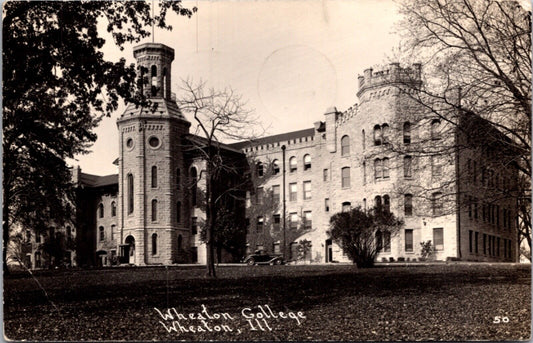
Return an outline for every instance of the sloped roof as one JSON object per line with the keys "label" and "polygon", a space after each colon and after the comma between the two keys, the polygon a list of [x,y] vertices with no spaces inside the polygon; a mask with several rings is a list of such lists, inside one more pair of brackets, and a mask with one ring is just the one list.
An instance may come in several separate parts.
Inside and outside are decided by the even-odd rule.
{"label": "sloped roof", "polygon": [[229,144],[227,145],[235,149],[242,149],[249,146],[253,146],[273,143],[306,137],[314,135],[314,128],[308,128],[310,129],[305,129],[281,134],[264,137],[246,141]]}
{"label": "sloped roof", "polygon": [[81,184],[87,187],[100,187],[112,185],[118,185],[118,174],[114,174],[103,176],[94,175],[90,174],[82,173],[80,175],[80,180],[79,180]]}

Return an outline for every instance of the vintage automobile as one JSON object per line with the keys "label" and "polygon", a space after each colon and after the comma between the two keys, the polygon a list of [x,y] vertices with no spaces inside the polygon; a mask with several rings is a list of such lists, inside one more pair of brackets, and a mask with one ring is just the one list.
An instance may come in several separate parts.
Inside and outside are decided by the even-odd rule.
{"label": "vintage automobile", "polygon": [[284,260],[282,256],[280,255],[271,255],[267,253],[263,250],[258,250],[253,253],[244,258],[242,262],[247,264],[250,265],[267,264],[274,265],[279,265],[284,264]]}

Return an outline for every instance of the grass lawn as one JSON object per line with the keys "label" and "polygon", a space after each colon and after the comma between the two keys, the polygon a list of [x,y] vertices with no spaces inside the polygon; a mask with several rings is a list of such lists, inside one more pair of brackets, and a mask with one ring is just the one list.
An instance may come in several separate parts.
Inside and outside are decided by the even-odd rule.
{"label": "grass lawn", "polygon": [[[37,279],[47,291],[48,299],[32,278],[15,277],[4,279],[4,331],[7,338],[17,340],[240,340],[468,340],[526,340],[530,338],[531,316],[531,282],[530,266],[471,264],[444,264],[435,266],[387,267],[359,270],[350,265],[335,265],[222,267],[218,269],[219,278],[215,280],[205,278],[204,268],[118,268],[110,270],[64,271],[39,275]],[[163,319],[154,308],[166,313],[169,308],[174,319]],[[501,323],[494,323],[496,316],[501,317]]]}

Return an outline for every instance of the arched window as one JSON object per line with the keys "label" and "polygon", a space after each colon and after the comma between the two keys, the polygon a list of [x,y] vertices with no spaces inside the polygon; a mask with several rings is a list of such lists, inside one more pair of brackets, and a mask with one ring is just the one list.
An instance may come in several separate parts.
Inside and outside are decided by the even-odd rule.
{"label": "arched window", "polygon": [[178,252],[182,252],[180,251],[184,248],[182,246],[183,242],[182,242],[183,240],[181,235],[179,235],[178,238],[177,242],[177,246]]}
{"label": "arched window", "polygon": [[382,175],[384,179],[389,178],[390,174],[389,173],[389,159],[387,158],[383,158],[382,163],[383,171],[383,175]]}
{"label": "arched window", "polygon": [[98,207],[99,218],[103,218],[104,216],[104,206],[101,202]]}
{"label": "arched window", "polygon": [[111,216],[114,217],[116,216],[116,203],[113,201],[111,204]]}
{"label": "arched window", "polygon": [[181,187],[181,172],[180,168],[177,168],[176,173],[176,188],[178,191]]}
{"label": "arched window", "polygon": [[99,241],[104,241],[105,237],[105,231],[103,226],[100,226],[99,229]]}
{"label": "arched window", "polygon": [[404,123],[403,128],[403,140],[404,144],[410,144],[411,142],[411,125],[409,121],[408,121]]}
{"label": "arched window", "polygon": [[151,187],[153,188],[157,188],[157,166],[152,166],[151,171]]}
{"label": "arched window", "polygon": [[366,163],[366,161],[363,161],[363,184],[366,184],[367,178]]}
{"label": "arched window", "polygon": [[351,183],[350,176],[350,167],[345,167],[341,169],[341,182],[342,188],[346,188],[350,187],[350,181]]}
{"label": "arched window", "polygon": [[374,205],[378,210],[382,208],[382,202],[381,195],[380,197],[379,195],[375,197],[374,201]]}
{"label": "arched window", "polygon": [[351,203],[349,202],[343,202],[342,205],[342,212],[349,212],[351,209]]}
{"label": "arched window", "polygon": [[304,157],[304,170],[310,170],[311,168],[311,156],[308,154],[307,153]]}
{"label": "arched window", "polygon": [[366,140],[365,131],[363,128],[362,133],[362,147],[364,151],[366,147]]}
{"label": "arched window", "polygon": [[433,140],[437,140],[441,138],[440,135],[440,129],[441,121],[438,119],[433,119],[431,123],[431,139]]}
{"label": "arched window", "polygon": [[275,175],[279,174],[280,172],[279,162],[276,158],[272,163],[273,173]]}
{"label": "arched window", "polygon": [[157,200],[155,199],[153,199],[151,203],[151,220],[153,221],[157,221]]}
{"label": "arched window", "polygon": [[158,234],[154,233],[152,235],[152,255],[156,255],[157,253],[157,235]]}
{"label": "arched window", "polygon": [[158,88],[157,81],[157,67],[154,65],[152,65],[151,70],[151,76],[152,80],[151,81],[151,92],[152,96],[155,96],[157,93],[157,86]]}
{"label": "arched window", "polygon": [[257,176],[262,177],[264,175],[264,171],[262,162],[258,162],[256,165],[257,172]]}
{"label": "arched window", "polygon": [[383,124],[381,128],[382,132],[382,143],[385,144],[390,143],[389,139],[390,139],[389,135],[390,131],[389,125],[385,123],[386,124]]}
{"label": "arched window", "polygon": [[181,221],[181,203],[182,202],[178,201],[176,207],[176,219],[179,224]]}
{"label": "arched window", "polygon": [[412,194],[405,194],[404,197],[404,215],[407,216],[412,216],[413,212],[413,201],[412,203],[413,198]]}
{"label": "arched window", "polygon": [[197,202],[197,171],[195,167],[192,167],[190,170],[191,182],[192,182],[191,189],[191,201],[193,206],[196,206]]}
{"label": "arched window", "polygon": [[384,195],[383,198],[383,207],[384,211],[389,212],[390,212],[390,196],[388,195]]}
{"label": "arched window", "polygon": [[410,156],[404,156],[403,166],[404,172],[404,176],[405,178],[409,178],[412,177],[412,157]]}
{"label": "arched window", "polygon": [[341,156],[346,156],[350,154],[350,145],[349,136],[346,135],[341,138]]}
{"label": "arched window", "polygon": [[291,173],[297,171],[297,160],[294,156],[289,159],[289,169]]}
{"label": "arched window", "polygon": [[382,134],[380,125],[375,125],[374,128],[373,133],[374,145],[378,146],[381,145]]}
{"label": "arched window", "polygon": [[380,159],[375,159],[374,162],[374,175],[376,180],[381,178],[382,176],[382,160]]}
{"label": "arched window", "polygon": [[131,173],[127,175],[127,180],[128,200],[128,214],[129,214],[133,213],[134,209],[134,181],[133,176]]}

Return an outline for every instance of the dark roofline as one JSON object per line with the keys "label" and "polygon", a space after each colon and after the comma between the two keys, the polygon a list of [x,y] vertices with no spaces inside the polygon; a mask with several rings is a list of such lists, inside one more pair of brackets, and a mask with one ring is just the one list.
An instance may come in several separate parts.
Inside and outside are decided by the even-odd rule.
{"label": "dark roofline", "polygon": [[79,181],[80,185],[93,188],[115,185],[119,186],[118,185],[118,174],[113,174],[102,176],[84,173],[80,173]]}
{"label": "dark roofline", "polygon": [[248,146],[254,146],[259,145],[279,142],[284,141],[288,141],[292,139],[303,138],[303,137],[314,136],[315,130],[314,128],[305,129],[296,131],[269,136],[256,139],[228,144],[231,147],[235,149],[241,149]]}

